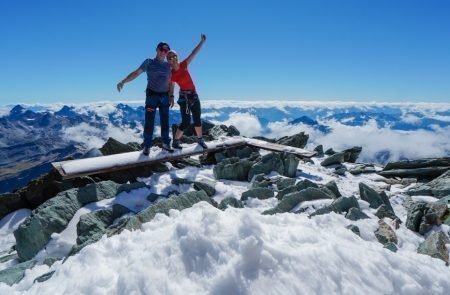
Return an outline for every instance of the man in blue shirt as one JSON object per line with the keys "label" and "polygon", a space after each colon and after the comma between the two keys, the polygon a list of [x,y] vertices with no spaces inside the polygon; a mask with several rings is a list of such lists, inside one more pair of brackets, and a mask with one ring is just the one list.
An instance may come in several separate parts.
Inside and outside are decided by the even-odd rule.
{"label": "man in blue shirt", "polygon": [[128,75],[128,76],[116,85],[119,92],[123,89],[124,84],[133,80],[145,71],[147,74],[147,82],[145,109],[144,142],[144,147],[143,154],[148,155],[152,143],[154,127],[155,113],[157,108],[159,108],[161,131],[161,136],[163,140],[163,149],[173,152],[173,150],[170,146],[169,127],[169,107],[173,107],[174,101],[174,96],[169,97],[169,93],[171,76],[171,70],[170,66],[165,60],[171,47],[165,42],[160,42],[157,46],[156,51],[157,53],[154,59],[149,58],[144,61],[139,68]]}

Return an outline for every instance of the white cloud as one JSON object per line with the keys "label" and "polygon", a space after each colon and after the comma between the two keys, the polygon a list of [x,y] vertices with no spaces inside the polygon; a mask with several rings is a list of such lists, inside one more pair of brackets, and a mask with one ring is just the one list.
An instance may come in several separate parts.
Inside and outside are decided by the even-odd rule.
{"label": "white cloud", "polygon": [[88,149],[93,148],[100,148],[104,144],[108,137],[112,137],[117,140],[124,143],[131,142],[131,141],[138,142],[142,142],[141,131],[143,126],[139,126],[134,130],[126,128],[120,128],[116,127],[109,123],[106,129],[101,129],[91,126],[86,123],[82,123],[76,126],[67,128],[63,130],[63,138],[67,140],[72,140],[81,143],[87,147]]}
{"label": "white cloud", "polygon": [[251,137],[260,135],[262,131],[262,127],[257,117],[251,114],[247,113],[240,113],[236,112],[230,114],[228,120],[224,121],[219,121],[213,120],[212,123],[217,124],[234,125],[240,131],[242,135]]}

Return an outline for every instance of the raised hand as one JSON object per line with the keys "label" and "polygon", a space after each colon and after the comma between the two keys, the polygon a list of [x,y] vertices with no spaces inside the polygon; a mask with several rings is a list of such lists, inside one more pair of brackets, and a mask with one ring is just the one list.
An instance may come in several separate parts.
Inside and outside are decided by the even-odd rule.
{"label": "raised hand", "polygon": [[123,87],[123,85],[124,85],[122,81],[117,84],[117,89],[119,93]]}
{"label": "raised hand", "polygon": [[203,42],[206,41],[206,35],[205,34],[201,34],[201,39]]}

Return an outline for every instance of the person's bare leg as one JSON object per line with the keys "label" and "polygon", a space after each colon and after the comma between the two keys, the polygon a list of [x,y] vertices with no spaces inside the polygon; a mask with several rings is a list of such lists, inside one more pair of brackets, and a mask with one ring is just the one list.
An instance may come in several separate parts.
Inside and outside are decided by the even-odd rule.
{"label": "person's bare leg", "polygon": [[196,131],[197,138],[202,138],[202,128],[201,126],[199,127],[194,127],[195,129],[195,133]]}
{"label": "person's bare leg", "polygon": [[180,139],[184,132],[185,131],[183,131],[178,128],[175,135],[175,139],[178,140]]}

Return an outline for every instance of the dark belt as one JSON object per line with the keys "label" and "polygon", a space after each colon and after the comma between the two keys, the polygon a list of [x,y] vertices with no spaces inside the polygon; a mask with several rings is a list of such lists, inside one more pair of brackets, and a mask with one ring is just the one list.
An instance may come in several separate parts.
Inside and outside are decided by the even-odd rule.
{"label": "dark belt", "polygon": [[146,95],[149,96],[168,96],[169,94],[169,92],[156,92],[148,88],[146,90]]}

